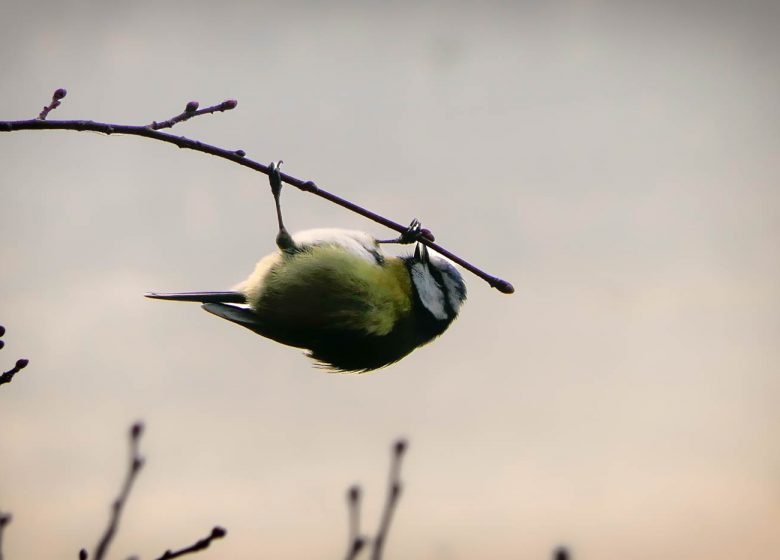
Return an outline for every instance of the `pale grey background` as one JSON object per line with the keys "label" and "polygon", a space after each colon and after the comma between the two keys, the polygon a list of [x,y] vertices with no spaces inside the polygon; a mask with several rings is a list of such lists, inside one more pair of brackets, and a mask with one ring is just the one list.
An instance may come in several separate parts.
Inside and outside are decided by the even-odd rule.
{"label": "pale grey background", "polygon": [[[273,344],[190,306],[143,300],[146,290],[226,289],[247,275],[257,258],[272,250],[275,224],[265,177],[220,160],[147,140],[65,132],[0,134],[1,234],[0,322],[8,328],[0,361],[5,370],[21,355],[32,365],[0,391],[0,507],[15,514],[4,543],[8,558],[73,558],[101,532],[125,467],[125,429],[138,417],[149,425],[142,447],[149,460],[127,509],[113,557],[153,556],[193,541],[219,522],[230,535],[202,558],[340,558],[347,527],[343,491],[354,481],[367,486],[366,521],[373,527],[383,495],[388,449],[397,434],[411,438],[406,489],[390,539],[387,557],[435,560],[545,558],[558,543],[568,543],[581,559],[724,559],[766,556],[780,547],[779,252],[778,3],[645,2],[464,3],[48,2],[10,1],[0,5],[0,119],[34,117],[57,86],[70,93],[53,118],[84,118],[139,124],[176,115],[191,98],[205,105],[236,97],[238,110],[180,125],[175,132],[246,152],[258,160],[285,159],[287,170],[403,223],[417,215],[450,249],[514,283],[518,293],[505,297],[468,274],[470,297],[461,317],[441,340],[378,374],[340,377],[317,371],[295,350]],[[354,226],[384,237],[390,232],[307,194],[286,191],[289,227]]]}

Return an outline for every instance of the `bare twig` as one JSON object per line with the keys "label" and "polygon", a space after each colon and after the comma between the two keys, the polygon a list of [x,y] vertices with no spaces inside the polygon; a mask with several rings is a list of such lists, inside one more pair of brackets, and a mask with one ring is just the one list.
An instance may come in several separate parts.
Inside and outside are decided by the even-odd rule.
{"label": "bare twig", "polygon": [[226,530],[218,526],[213,528],[209,536],[201,539],[192,545],[175,551],[168,550],[156,560],[168,560],[189,554],[208,548],[212,541],[218,539],[222,538],[227,534]]}
{"label": "bare twig", "polygon": [[15,365],[12,369],[0,374],[0,385],[11,382],[13,378],[19,371],[27,366],[29,362],[27,359],[18,359]]}
{"label": "bare twig", "polygon": [[360,534],[360,504],[361,492],[359,486],[352,486],[348,491],[347,496],[349,515],[349,529],[348,548],[346,558],[348,560],[354,560],[363,548],[365,544],[365,540]]}
{"label": "bare twig", "polygon": [[389,529],[392,518],[394,512],[401,493],[402,487],[400,479],[400,473],[401,461],[408,446],[407,440],[400,439],[394,444],[388,483],[388,491],[384,508],[377,533],[373,540],[372,555],[372,560],[380,560],[382,556],[383,548]]}
{"label": "bare twig", "polygon": [[12,519],[12,515],[9,513],[0,512],[0,560],[3,560],[2,543],[3,537],[3,533],[6,526],[10,523]]}
{"label": "bare twig", "polygon": [[[111,516],[107,527],[96,547],[94,555],[94,560],[103,560],[112,541],[117,531],[122,511],[126,502],[138,473],[143,466],[144,462],[143,458],[139,455],[139,441],[143,431],[143,423],[136,423],[131,427],[130,434],[130,459],[127,474],[119,495],[112,505]],[[83,550],[79,557],[86,556]]]}
{"label": "bare twig", "polygon": [[[168,128],[179,122],[200,114],[232,109],[236,102],[232,99],[198,112],[195,102],[188,103],[184,113],[162,122],[149,125],[120,125],[84,120],[70,120],[50,121],[44,120],[48,110],[37,119],[17,121],[0,121],[0,132],[10,132],[24,130],[63,130],[90,131],[108,134],[122,134],[139,136],[173,144],[179,147],[210,154],[230,161],[268,175],[270,171],[268,166],[247,158],[244,150],[227,150],[198,141],[160,131],[159,128]],[[305,181],[280,172],[281,181],[301,190],[309,192],[401,233],[407,232],[408,227],[388,219],[320,188],[313,181]],[[431,235],[419,237],[419,241],[486,281],[491,286],[506,294],[514,293],[514,287],[507,281],[491,275],[483,271],[435,243]]]}
{"label": "bare twig", "polygon": [[63,88],[58,88],[53,94],[52,99],[49,105],[44,107],[42,111],[39,114],[38,118],[42,121],[46,119],[49,113],[61,105],[61,100],[67,95],[67,91]]}
{"label": "bare twig", "polygon": [[[12,369],[4,372],[0,376],[0,385],[10,383],[15,375],[21,370],[25,368],[28,364],[30,360],[24,359],[18,359]],[[0,325],[0,338],[5,334],[5,328]],[[2,349],[5,345],[4,341],[0,340],[0,349]]]}
{"label": "bare twig", "polygon": [[231,99],[216,105],[203,109],[198,109],[199,105],[198,101],[191,101],[187,103],[184,112],[163,122],[153,122],[148,126],[154,130],[158,130],[164,128],[171,128],[176,124],[190,119],[197,116],[230,110],[234,109],[237,105],[237,100]]}

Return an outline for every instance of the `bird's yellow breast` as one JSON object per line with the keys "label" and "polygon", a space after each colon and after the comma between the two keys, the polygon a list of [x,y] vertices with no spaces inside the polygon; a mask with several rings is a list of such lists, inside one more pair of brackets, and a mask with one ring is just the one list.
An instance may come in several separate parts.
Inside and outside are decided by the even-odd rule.
{"label": "bird's yellow breast", "polygon": [[248,305],[264,318],[288,329],[354,330],[380,336],[389,333],[400,318],[412,312],[412,290],[410,278],[402,259],[388,257],[383,264],[378,264],[332,245],[309,246],[304,250],[292,254],[274,253],[262,259],[248,279],[236,288],[246,295]]}

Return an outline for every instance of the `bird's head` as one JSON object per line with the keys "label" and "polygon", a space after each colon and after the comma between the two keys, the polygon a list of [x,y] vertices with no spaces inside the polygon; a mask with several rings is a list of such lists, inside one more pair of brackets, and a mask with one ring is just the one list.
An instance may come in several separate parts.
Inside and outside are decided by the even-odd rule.
{"label": "bird's head", "polygon": [[466,298],[466,288],[465,283],[461,275],[453,265],[446,259],[429,251],[428,247],[420,243],[416,247],[414,255],[406,259],[417,304],[424,313],[441,325],[441,333],[457,316],[461,306]]}

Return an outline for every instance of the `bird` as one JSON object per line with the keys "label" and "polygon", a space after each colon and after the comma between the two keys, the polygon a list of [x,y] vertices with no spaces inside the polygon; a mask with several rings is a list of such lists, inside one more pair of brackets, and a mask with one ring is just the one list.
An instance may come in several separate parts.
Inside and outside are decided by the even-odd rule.
{"label": "bird", "polygon": [[[393,364],[444,333],[458,315],[466,297],[466,285],[460,273],[450,262],[418,241],[426,233],[415,219],[407,231],[396,239],[380,240],[363,231],[332,228],[307,230],[291,235],[284,226],[280,201],[281,186],[280,161],[269,164],[269,177],[278,220],[277,250],[262,258],[249,276],[230,291],[206,292],[146,293],[147,298],[201,303],[204,310],[282,344],[302,349],[320,367],[338,373],[364,373]],[[416,243],[413,255],[397,257],[386,255],[381,248],[385,243]]]}

